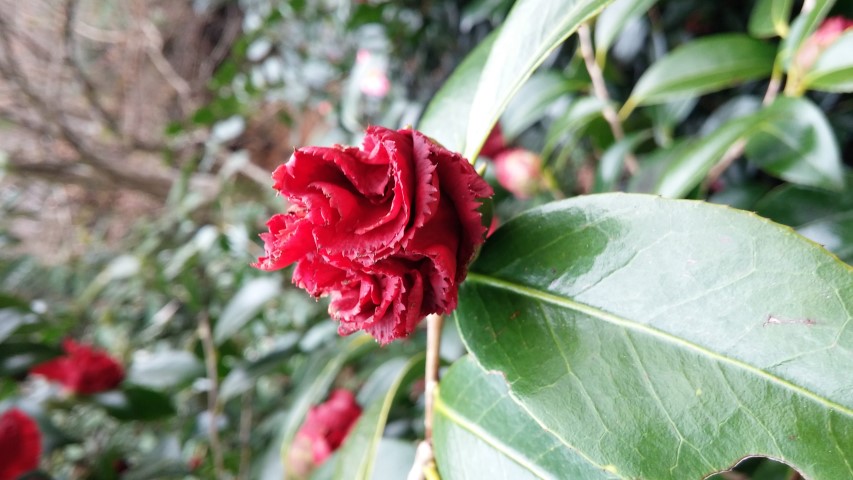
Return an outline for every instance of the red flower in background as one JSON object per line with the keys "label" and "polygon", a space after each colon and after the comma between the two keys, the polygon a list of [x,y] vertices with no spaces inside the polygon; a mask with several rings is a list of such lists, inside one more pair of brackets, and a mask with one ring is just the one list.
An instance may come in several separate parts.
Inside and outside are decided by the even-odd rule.
{"label": "red flower in background", "polygon": [[66,355],[40,364],[31,369],[30,373],[43,376],[49,379],[60,383],[67,389],[77,394],[93,394],[113,389],[124,380],[124,372],[122,366],[104,352],[85,345],[81,345],[70,339],[62,342]]}
{"label": "red flower in background", "polygon": [[361,414],[362,409],[356,402],[354,395],[349,390],[339,389],[332,392],[328,400],[322,404],[312,407],[308,413],[305,421],[297,433],[290,451],[289,460],[291,468],[300,474],[305,474],[311,467],[323,463],[343,442],[351,429]]}
{"label": "red flower in background", "polygon": [[508,147],[505,140],[500,123],[496,123],[487,138],[480,151],[480,155],[494,159],[498,155]]}
{"label": "red flower in background", "polygon": [[0,480],[15,480],[21,475],[37,468],[41,452],[41,438],[37,423],[19,409],[13,408],[0,415]]}
{"label": "red flower in background", "polygon": [[410,334],[422,318],[431,313],[448,313],[456,307],[458,284],[466,277],[467,269],[487,230],[478,211],[482,199],[493,195],[491,188],[464,158],[443,148],[421,133],[408,129],[395,131],[380,127],[369,127],[361,147],[302,147],[273,173],[274,186],[292,205],[287,213],[274,215],[268,222],[269,232],[261,235],[267,252],[254,266],[266,270],[275,270],[297,263],[292,281],[315,296],[331,296],[330,315],[340,321],[339,333],[348,334],[360,329],[368,332],[383,344]]}

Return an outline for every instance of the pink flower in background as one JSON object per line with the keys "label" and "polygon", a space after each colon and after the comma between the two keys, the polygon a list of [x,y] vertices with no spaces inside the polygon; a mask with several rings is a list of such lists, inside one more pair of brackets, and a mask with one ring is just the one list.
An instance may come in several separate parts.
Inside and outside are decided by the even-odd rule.
{"label": "pink flower in background", "polygon": [[369,50],[363,49],[359,49],[356,58],[356,73],[358,80],[359,91],[368,96],[379,98],[385,97],[388,93],[390,89],[390,82],[386,74],[387,68],[385,64],[374,57]]}
{"label": "pink flower in background", "polygon": [[497,182],[519,199],[526,199],[538,191],[542,183],[542,171],[541,158],[533,152],[520,148],[514,148],[500,152],[494,160]]}
{"label": "pink flower in background", "polygon": [[339,389],[332,392],[327,401],[311,408],[308,413],[305,421],[296,434],[289,456],[289,462],[293,469],[303,474],[313,466],[322,464],[343,442],[361,414],[362,410],[351,391]]}
{"label": "pink flower in background", "polygon": [[30,373],[43,376],[61,384],[70,391],[77,394],[93,394],[113,389],[119,385],[124,379],[124,371],[121,365],[104,352],[85,345],[79,344],[68,338],[63,344],[66,355],[40,364],[31,369]]}
{"label": "pink flower in background", "polygon": [[796,66],[802,70],[808,70],[814,63],[822,52],[833,43],[846,31],[853,29],[853,20],[840,16],[834,16],[826,19],[821,25],[802,45],[796,55],[794,62]]}
{"label": "pink flower in background", "polygon": [[19,409],[13,408],[0,415],[0,480],[15,480],[21,475],[37,468],[41,452],[41,436],[36,422]]}
{"label": "pink flower in background", "polygon": [[273,173],[274,187],[292,204],[288,212],[273,216],[268,222],[269,232],[261,235],[267,252],[254,266],[266,270],[275,270],[297,263],[292,281],[313,295],[330,297],[329,314],[340,322],[339,332],[344,335],[363,329],[383,344],[410,334],[423,317],[432,313],[448,313],[456,307],[458,285],[467,275],[467,268],[487,230],[478,211],[482,199],[492,195],[492,189],[463,157],[443,148],[419,132],[407,129],[395,131],[380,127],[369,127],[361,147],[302,147]]}

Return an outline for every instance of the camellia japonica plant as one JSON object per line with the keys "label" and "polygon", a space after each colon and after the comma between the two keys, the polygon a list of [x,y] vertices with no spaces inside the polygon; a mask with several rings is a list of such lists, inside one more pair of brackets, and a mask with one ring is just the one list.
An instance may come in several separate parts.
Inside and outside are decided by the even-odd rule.
{"label": "camellia japonica plant", "polygon": [[[361,147],[303,147],[274,172],[275,186],[291,207],[270,219],[258,268],[271,271],[296,263],[292,281],[315,297],[330,297],[329,313],[343,336],[363,329],[382,345],[409,336],[427,316],[426,429],[409,478],[700,479],[730,468],[746,457],[768,457],[792,466],[804,479],[853,479],[853,270],[835,255],[844,241],[831,227],[811,231],[814,241],[754,213],[705,201],[710,193],[726,190],[724,174],[738,159],[808,199],[818,195],[841,197],[848,186],[834,131],[808,91],[842,94],[853,90],[853,35],[848,19],[827,16],[834,2],[806,2],[795,15],[790,1],[757,1],[746,33],[718,33],[690,41],[661,56],[642,72],[624,102],[611,98],[605,75],[608,49],[625,26],[638,20],[655,1],[526,0],[515,3],[502,26],[473,50],[436,95],[415,129],[367,128]],[[542,155],[509,146],[498,120],[517,126],[518,109],[506,110],[529,82],[543,82],[540,65],[570,38],[577,45],[591,89],[576,94],[558,125],[581,128],[583,116],[605,120],[600,159],[585,195],[540,205],[512,218],[489,235],[493,190],[468,161],[491,156],[504,190],[523,200],[554,183],[574,143],[546,141]],[[415,356],[386,396],[356,421],[336,456],[336,478],[373,478],[375,465],[388,461],[378,448],[397,389],[421,361]],[[764,96],[739,98],[740,105],[721,112],[701,137],[672,140],[672,125],[704,95],[743,85],[760,85]],[[440,315],[451,314],[468,355],[451,363],[438,380]],[[340,442],[340,428],[351,421],[329,414],[328,432],[312,455],[319,465]],[[298,434],[288,459],[308,451],[308,434]],[[328,403],[346,405],[350,392],[335,392]],[[314,432],[320,414],[312,411],[303,429]],[[655,120],[669,116],[668,134]],[[606,193],[625,187],[634,193]]]}

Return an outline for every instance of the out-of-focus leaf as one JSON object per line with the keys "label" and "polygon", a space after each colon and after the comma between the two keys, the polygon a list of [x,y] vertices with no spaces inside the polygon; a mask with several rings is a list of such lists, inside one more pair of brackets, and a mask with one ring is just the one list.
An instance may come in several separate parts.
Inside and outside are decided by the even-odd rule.
{"label": "out-of-focus leaf", "polygon": [[848,31],[842,35],[825,50],[819,56],[812,67],[805,75],[802,82],[804,88],[832,92],[853,92],[853,31]]}
{"label": "out-of-focus leaf", "polygon": [[711,134],[696,141],[690,146],[679,151],[667,168],[659,178],[654,193],[673,198],[683,197],[699,184],[709,171],[723,156],[734,143],[743,138],[747,137],[756,129],[756,125],[759,121],[754,115],[731,120]]}
{"label": "out-of-focus leaf", "polygon": [[300,335],[295,332],[289,332],[278,339],[275,347],[258,359],[232,369],[223,380],[220,389],[220,398],[224,403],[254,387],[258,378],[280,367],[296,350]]}
{"label": "out-of-focus leaf", "polygon": [[625,156],[630,153],[641,143],[650,138],[651,132],[645,131],[641,131],[630,134],[623,139],[615,143],[608,148],[601,157],[596,172],[594,187],[592,192],[600,193],[612,191],[615,187],[623,170]]}
{"label": "out-of-focus leaf", "polygon": [[782,64],[786,70],[790,67],[792,61],[795,55],[807,37],[814,32],[829,12],[836,0],[816,0],[810,3],[812,9],[797,16],[791,24],[789,35],[782,40],[779,49],[779,54]]}
{"label": "out-of-focus leaf", "polygon": [[[824,246],[848,264],[853,264],[853,190],[846,189],[840,193],[793,184],[786,184],[770,192],[756,204],[755,209],[758,214],[797,229],[798,233]],[[846,182],[853,182],[853,175],[847,174]]]}
{"label": "out-of-focus leaf", "polygon": [[747,157],[758,166],[770,174],[793,183],[824,188],[838,191],[844,188],[844,179],[840,152],[831,126],[821,110],[806,98],[795,98],[781,97],[762,112],[758,131],[750,135],[746,148]]}
{"label": "out-of-focus leaf", "polygon": [[166,351],[150,352],[140,351],[135,354],[127,375],[127,382],[157,390],[170,389],[184,385],[202,374],[204,369],[201,361],[190,352],[177,350],[164,350]]}
{"label": "out-of-focus leaf", "polygon": [[[485,371],[502,371],[512,398],[538,427],[547,429],[562,445],[579,453],[593,468],[612,472],[622,478],[686,479],[728,469],[737,458],[759,454],[786,461],[808,478],[849,478],[849,454],[853,449],[853,377],[838,373],[853,370],[853,331],[849,328],[853,299],[853,270],[817,245],[783,227],[748,213],[700,202],[671,200],[651,196],[607,194],[578,197],[540,207],[514,218],[491,235],[461,288],[456,317],[467,348]],[[470,458],[477,451],[475,442],[461,440],[454,449],[459,458]],[[487,414],[468,421],[468,431],[479,431],[489,419]]]}
{"label": "out-of-focus leaf", "polygon": [[174,415],[176,411],[169,396],[147,388],[130,385],[121,389],[102,393],[92,396],[92,401],[103,407],[112,416],[121,420],[153,420]]}
{"label": "out-of-focus leaf", "polygon": [[177,479],[182,479],[191,474],[190,470],[186,464],[173,459],[153,458],[146,457],[137,463],[133,464],[129,470],[121,474],[121,480],[153,480],[168,479],[172,478]]}
{"label": "out-of-focus leaf", "polygon": [[265,304],[277,296],[281,290],[281,279],[277,276],[255,278],[248,281],[241,287],[224,308],[215,325],[213,334],[215,343],[220,344],[234,334],[261,311]]}
{"label": "out-of-focus leaf", "polygon": [[377,455],[382,437],[391,407],[399,389],[414,377],[422,374],[425,356],[421,354],[409,360],[398,364],[393,380],[386,393],[368,406],[358,420],[356,424],[349,433],[339,452],[336,470],[336,478],[344,478],[356,480],[369,480],[374,478],[375,465],[385,461]]}
{"label": "out-of-focus leaf", "polygon": [[552,106],[556,100],[576,89],[577,85],[558,72],[548,71],[534,74],[521,88],[509,104],[501,119],[502,132],[506,140],[510,142],[536,122],[542,119],[548,108]]}
{"label": "out-of-focus leaf", "polygon": [[753,8],[749,21],[748,27],[748,31],[752,36],[760,38],[767,38],[775,36],[785,37],[789,29],[789,19],[791,12],[792,0],[758,0]]}
{"label": "out-of-focus leaf", "polygon": [[[621,478],[613,472],[594,465],[580,452],[561,442],[559,438],[541,426],[510,397],[506,382],[498,373],[487,374],[469,357],[465,357],[455,363],[442,378],[435,413],[434,450],[441,478],[447,480],[465,479],[508,478],[515,480],[556,478],[599,479],[614,479]],[[555,415],[563,409],[555,408]]]}
{"label": "out-of-focus leaf", "polygon": [[604,9],[598,17],[595,23],[594,38],[596,53],[596,60],[599,65],[603,65],[605,61],[607,53],[611,46],[627,24],[643,15],[649,8],[655,4],[657,0],[615,0],[612,4]]}
{"label": "out-of-focus leaf", "polygon": [[585,126],[589,124],[592,120],[601,116],[604,103],[599,99],[595,97],[582,97],[572,102],[566,110],[564,114],[557,118],[550,126],[546,135],[545,144],[542,150],[542,156],[546,158],[550,156],[559,144],[566,139],[577,139]]}
{"label": "out-of-focus leaf", "polygon": [[464,154],[466,158],[475,158],[495,123],[515,93],[552,51],[556,48],[583,23],[609,4],[613,0],[521,0],[516,2],[506,19],[496,39],[483,69],[470,110],[470,116],[468,120]]}
{"label": "out-of-focus leaf", "polygon": [[418,130],[436,140],[451,151],[462,152],[465,148],[465,133],[467,129],[471,106],[483,69],[497,34],[498,29],[481,42],[477,46],[454,71],[431,100],[419,122]]}
{"label": "out-of-focus leaf", "polygon": [[653,64],[640,78],[620,114],[624,119],[636,106],[659,103],[713,92],[746,81],[768,77],[771,72],[775,56],[775,48],[771,45],[742,34],[719,34],[694,40],[677,48]]}

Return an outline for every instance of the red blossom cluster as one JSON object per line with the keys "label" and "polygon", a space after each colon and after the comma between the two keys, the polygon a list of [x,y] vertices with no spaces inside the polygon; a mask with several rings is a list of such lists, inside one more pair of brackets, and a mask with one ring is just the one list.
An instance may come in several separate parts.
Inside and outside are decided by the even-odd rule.
{"label": "red blossom cluster", "polygon": [[110,390],[118,386],[124,380],[124,371],[121,365],[106,353],[86,345],[79,344],[73,340],[67,339],[62,343],[66,355],[41,363],[30,370],[31,374],[39,375],[61,384],[69,391],[76,394],[88,395]]}
{"label": "red blossom cluster", "polygon": [[23,474],[37,469],[41,452],[41,436],[36,422],[18,408],[13,408],[0,415],[0,480],[14,480]]}
{"label": "red blossom cluster", "polygon": [[456,307],[458,286],[466,275],[468,266],[486,233],[479,211],[481,200],[492,195],[492,190],[461,155],[449,151],[419,132],[410,129],[392,130],[381,127],[369,127],[360,148],[343,146],[300,148],[273,173],[274,187],[290,202],[290,209],[271,218],[267,224],[269,232],[261,235],[267,252],[254,266],[266,270],[275,270],[296,263],[292,281],[312,295],[330,297],[329,314],[340,322],[339,332],[345,335],[363,329],[383,344],[408,335],[427,314],[448,313]]}
{"label": "red blossom cluster", "polygon": [[361,414],[362,410],[351,391],[339,389],[332,392],[327,401],[311,408],[305,421],[297,433],[290,451],[289,462],[292,469],[301,474],[322,463],[336,450],[340,447]]}

